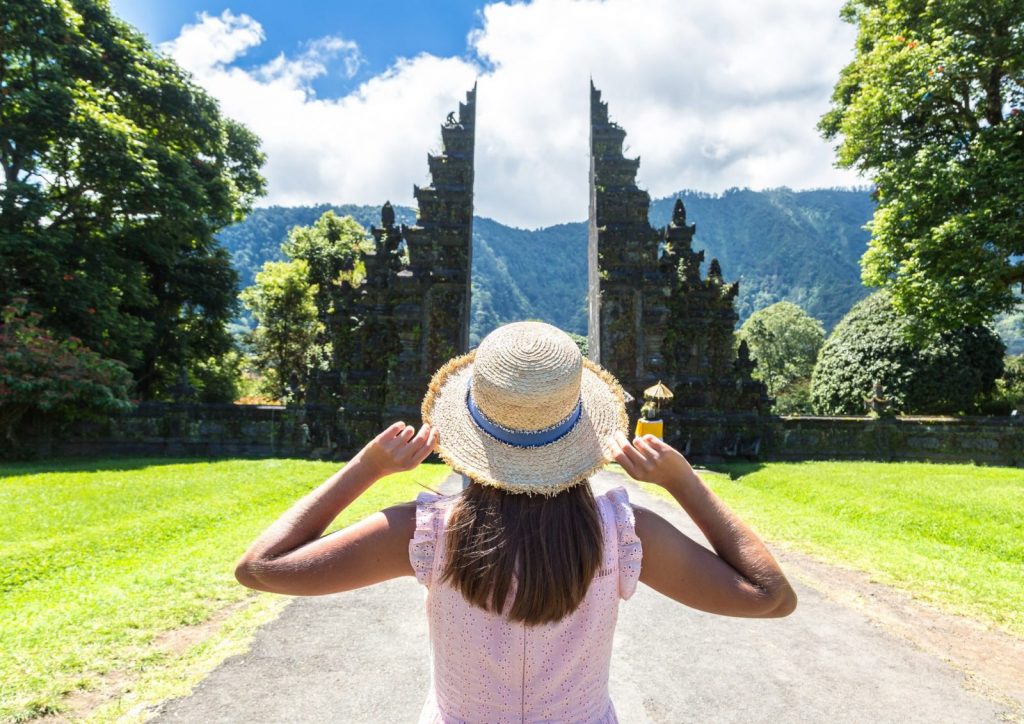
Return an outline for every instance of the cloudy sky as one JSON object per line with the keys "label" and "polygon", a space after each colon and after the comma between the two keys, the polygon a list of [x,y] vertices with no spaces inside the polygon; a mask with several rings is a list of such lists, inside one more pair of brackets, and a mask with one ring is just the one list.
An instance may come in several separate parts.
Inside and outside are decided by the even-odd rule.
{"label": "cloudy sky", "polygon": [[426,152],[439,149],[439,123],[477,81],[476,213],[513,225],[530,228],[586,218],[588,77],[603,91],[614,119],[628,131],[628,154],[642,156],[639,182],[657,198],[685,188],[716,192],[729,188],[850,186],[865,180],[833,167],[833,152],[814,130],[841,67],[852,57],[853,29],[837,19],[842,0],[538,0],[526,3],[484,3],[465,0],[376,0],[203,2],[199,0],[112,0],[113,9],[179,62],[220,101],[225,113],[246,124],[262,138],[270,193],[260,204],[412,203],[412,184],[428,182]]}

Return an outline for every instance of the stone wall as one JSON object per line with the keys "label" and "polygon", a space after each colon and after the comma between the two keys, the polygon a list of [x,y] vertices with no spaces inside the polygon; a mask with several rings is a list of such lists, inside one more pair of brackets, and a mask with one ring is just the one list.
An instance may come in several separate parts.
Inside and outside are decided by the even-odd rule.
{"label": "stone wall", "polygon": [[[884,420],[847,417],[772,417],[755,414],[692,417],[666,416],[666,438],[698,464],[734,461],[857,460],[959,462],[1024,467],[1024,422],[1013,422],[1008,418],[899,418]],[[283,407],[168,403],[143,403],[134,411],[103,424],[81,423],[60,436],[27,433],[22,439],[25,457],[148,455],[210,457],[300,457],[345,460],[369,439],[354,439],[348,444],[341,415],[327,407],[287,408]]]}
{"label": "stone wall", "polygon": [[60,434],[40,429],[28,431],[19,442],[25,457],[38,459],[53,456],[173,456],[222,458],[227,457],[329,457],[339,454],[336,413],[325,407],[288,408],[281,406],[251,406],[223,404],[160,403],[148,402],[139,405],[135,410],[102,423],[80,422]]}
{"label": "stone wall", "polygon": [[789,461],[804,460],[856,460],[957,462],[1024,467],[1024,423],[1004,418],[972,417],[960,418],[904,417],[885,419],[842,417],[706,416],[698,419],[676,418],[666,419],[666,438],[681,450],[689,450],[688,458],[697,463],[711,463],[735,460]]}

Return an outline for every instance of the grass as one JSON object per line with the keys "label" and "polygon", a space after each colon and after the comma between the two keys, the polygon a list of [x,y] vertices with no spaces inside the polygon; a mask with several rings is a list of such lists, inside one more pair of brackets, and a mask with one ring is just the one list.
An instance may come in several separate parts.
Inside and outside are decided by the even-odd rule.
{"label": "grass", "polygon": [[[338,464],[285,459],[263,460],[190,461],[145,459],[0,466],[0,684],[0,721],[19,721],[63,711],[68,694],[95,689],[113,676],[138,680],[151,692],[176,690],[160,677],[162,671],[184,681],[231,651],[229,641],[175,655],[159,644],[162,633],[205,622],[217,612],[253,595],[233,580],[233,563],[249,543],[289,505],[333,473]],[[415,496],[422,484],[435,487],[449,472],[444,465],[423,465],[416,471],[383,479],[340,516],[333,527],[341,527],[377,509]],[[260,614],[241,608],[238,615],[251,625],[226,622],[223,632],[251,630]],[[256,609],[270,612],[274,605],[260,602]]]}
{"label": "grass", "polygon": [[[920,463],[804,462],[720,466],[702,476],[710,487],[765,538],[872,574],[876,580],[907,590],[915,596],[952,612],[964,614],[995,624],[1015,635],[1024,637],[1024,472],[1020,469]],[[645,484],[646,489],[667,497],[665,490]]]}

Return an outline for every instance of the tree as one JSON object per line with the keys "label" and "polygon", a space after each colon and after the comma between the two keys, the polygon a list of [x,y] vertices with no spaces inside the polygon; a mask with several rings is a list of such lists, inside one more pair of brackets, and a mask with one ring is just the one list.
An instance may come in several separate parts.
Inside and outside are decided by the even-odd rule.
{"label": "tree", "polygon": [[266,390],[273,398],[301,401],[313,370],[322,367],[330,353],[319,340],[324,328],[319,318],[316,302],[318,286],[309,282],[309,264],[303,258],[286,262],[266,262],[256,277],[256,283],[242,292],[241,299],[259,323],[251,338],[256,369],[263,375]]}
{"label": "tree", "polygon": [[747,342],[751,355],[758,363],[752,375],[766,384],[769,395],[775,399],[774,410],[783,413],[809,410],[808,385],[818,353],[825,339],[824,327],[821,322],[813,318],[797,305],[789,302],[779,302],[753,313],[739,329],[738,338]]}
{"label": "tree", "polygon": [[1024,103],[1024,0],[847,0],[841,17],[859,27],[855,59],[841,71],[829,110],[818,126],[827,139],[838,140],[838,165],[874,175],[878,205],[870,226],[872,238],[861,265],[865,283],[890,289],[895,307],[922,320],[922,333],[987,322],[995,312],[1012,310],[1016,285],[1024,283]]}
{"label": "tree", "polygon": [[128,398],[132,381],[131,375],[121,364],[105,358],[87,347],[77,338],[57,339],[39,325],[41,315],[37,312],[26,313],[26,299],[18,298],[0,311],[0,428],[8,445],[14,440],[14,430],[28,418],[37,418],[49,423],[61,424],[80,419],[90,419],[129,409],[132,405]]}
{"label": "tree", "polygon": [[345,370],[357,350],[353,348],[353,338],[359,325],[367,324],[367,320],[356,318],[354,309],[360,288],[365,280],[365,254],[374,247],[364,228],[350,216],[341,217],[328,209],[312,225],[293,227],[281,249],[290,258],[304,261],[308,264],[309,280],[316,288],[315,303],[321,325],[321,330],[316,342],[319,348],[327,350],[334,369]]}
{"label": "tree", "polygon": [[880,290],[855,305],[833,331],[821,349],[811,380],[811,403],[818,414],[859,415],[865,412],[864,399],[870,395],[875,381],[880,382],[894,409],[907,413],[921,414],[974,412],[984,396],[990,394],[1003,371],[1004,344],[988,326],[973,326],[942,333],[926,341],[917,341],[906,329],[915,322],[896,310],[888,292]]}
{"label": "tree", "polygon": [[364,255],[373,248],[365,229],[351,216],[340,217],[331,210],[327,210],[312,225],[295,227],[290,230],[287,240],[282,245],[282,250],[290,259],[303,259],[309,264],[310,280],[321,286],[323,291],[342,284],[357,287],[362,283],[365,273]]}
{"label": "tree", "polygon": [[157,396],[189,363],[225,353],[232,345],[223,325],[237,311],[236,276],[227,253],[215,241],[214,232],[242,217],[265,187],[259,169],[263,161],[255,136],[241,125],[221,116],[216,102],[170,59],[155,52],[138,32],[115,17],[104,0],[3,0],[0,24],[0,185],[0,305],[19,295],[43,316],[40,323],[62,336],[77,335],[88,346],[129,365],[143,397]]}
{"label": "tree", "polygon": [[998,382],[999,391],[1015,408],[1024,414],[1024,376],[1024,354],[1006,358],[1004,373]]}

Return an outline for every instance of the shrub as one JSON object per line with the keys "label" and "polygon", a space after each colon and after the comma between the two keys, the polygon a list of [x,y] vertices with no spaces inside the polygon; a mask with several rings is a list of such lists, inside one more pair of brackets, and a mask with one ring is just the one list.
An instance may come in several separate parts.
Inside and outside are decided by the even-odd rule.
{"label": "shrub", "polygon": [[1024,354],[1020,355],[1008,355],[1004,361],[1004,371],[1001,377],[996,381],[995,390],[983,406],[983,412],[995,415],[1008,415],[1015,409],[1024,412]]}
{"label": "shrub", "polygon": [[189,382],[196,389],[198,400],[205,403],[231,403],[240,395],[243,360],[242,354],[237,349],[229,351],[223,355],[194,360],[189,373]]}
{"label": "shrub", "polygon": [[979,400],[994,389],[996,380],[1003,372],[1004,345],[994,331],[985,326],[970,326],[936,336],[925,342],[915,341],[913,320],[896,312],[886,291],[879,291],[858,303],[839,323],[823,346],[814,369],[811,385],[811,403],[818,414],[864,414],[864,397],[869,396],[876,380],[882,384],[886,396],[897,411],[919,414],[976,412]]}
{"label": "shrub", "polygon": [[14,441],[14,429],[27,417],[36,417],[47,422],[62,424],[79,419],[95,419],[132,408],[128,399],[133,378],[122,363],[106,358],[86,346],[77,338],[57,339],[38,325],[41,315],[35,312],[26,314],[27,301],[21,297],[2,309],[2,324],[0,328],[0,428],[9,442]]}

